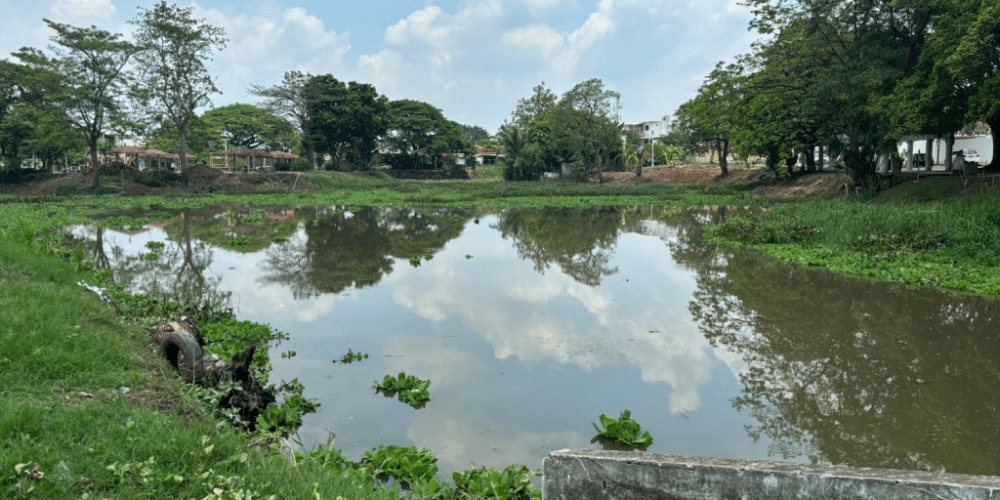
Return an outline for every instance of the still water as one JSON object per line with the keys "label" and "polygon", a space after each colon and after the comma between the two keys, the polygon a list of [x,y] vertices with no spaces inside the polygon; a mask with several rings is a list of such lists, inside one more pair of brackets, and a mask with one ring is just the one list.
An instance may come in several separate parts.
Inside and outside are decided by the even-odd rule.
{"label": "still water", "polygon": [[[101,259],[138,291],[180,290],[197,300],[207,288],[229,292],[238,318],[268,324],[290,336],[271,348],[272,382],[297,378],[321,408],[306,417],[299,436],[307,447],[336,435],[336,446],[353,460],[379,444],[431,448],[443,474],[476,466],[524,464],[537,469],[547,452],[565,448],[599,448],[592,425],[601,413],[617,417],[625,408],[655,438],[649,452],[1000,475],[1000,419],[997,415],[1000,344],[996,302],[843,277],[704,242],[703,228],[735,214],[724,208],[690,211],[635,206],[592,209],[468,210],[226,206],[190,211],[125,232],[86,230]],[[373,381],[401,372],[432,380],[430,402],[420,410],[373,392]],[[352,364],[333,363],[350,349],[370,356]],[[166,242],[158,258],[146,257],[149,242]]]}

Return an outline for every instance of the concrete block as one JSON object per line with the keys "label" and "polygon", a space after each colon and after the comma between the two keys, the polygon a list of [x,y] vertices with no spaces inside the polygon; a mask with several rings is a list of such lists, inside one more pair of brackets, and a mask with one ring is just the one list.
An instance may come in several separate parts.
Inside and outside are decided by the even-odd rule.
{"label": "concrete block", "polygon": [[881,469],[812,465],[762,461],[651,454],[642,452],[618,452],[587,450],[561,450],[552,453],[543,460],[543,499],[548,500],[742,500],[757,499],[780,500],[790,499],[901,500],[965,500],[1000,499],[1000,477]]}

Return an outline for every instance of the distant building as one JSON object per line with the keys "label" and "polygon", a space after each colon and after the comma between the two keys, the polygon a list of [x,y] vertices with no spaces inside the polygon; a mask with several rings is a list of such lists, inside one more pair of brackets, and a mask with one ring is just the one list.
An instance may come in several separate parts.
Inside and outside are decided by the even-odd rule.
{"label": "distant building", "polygon": [[672,117],[666,114],[661,120],[641,122],[636,124],[625,124],[625,130],[634,133],[642,140],[643,144],[647,144],[654,140],[666,135],[669,131],[672,123]]}

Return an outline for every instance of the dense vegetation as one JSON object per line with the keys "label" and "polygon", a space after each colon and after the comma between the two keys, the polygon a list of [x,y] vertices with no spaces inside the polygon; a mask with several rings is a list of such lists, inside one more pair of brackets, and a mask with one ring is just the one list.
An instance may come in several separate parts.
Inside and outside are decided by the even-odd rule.
{"label": "dense vegetation", "polygon": [[[947,145],[945,162],[949,165],[955,133],[980,129],[979,124],[987,125],[999,152],[1000,102],[996,91],[1000,75],[1000,11],[995,0],[912,0],[890,1],[806,0],[798,2],[779,0],[750,0],[745,3],[755,15],[750,27],[765,36],[750,52],[729,63],[721,62],[708,76],[696,96],[679,108],[672,142],[689,147],[710,146],[723,154],[719,161],[725,173],[727,152],[765,157],[770,168],[790,168],[799,160],[809,171],[817,168],[815,159],[826,154],[840,158],[856,184],[867,187],[875,185],[877,167],[898,171],[903,160],[897,152],[897,142],[908,137],[944,137]],[[996,155],[988,169],[1000,169]]]}

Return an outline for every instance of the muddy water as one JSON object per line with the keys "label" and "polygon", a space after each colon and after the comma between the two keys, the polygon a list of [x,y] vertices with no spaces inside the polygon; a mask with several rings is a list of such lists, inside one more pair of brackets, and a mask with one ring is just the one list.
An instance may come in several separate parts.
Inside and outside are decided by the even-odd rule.
{"label": "muddy water", "polygon": [[[652,452],[1000,475],[999,417],[1000,338],[996,302],[841,277],[702,242],[703,227],[733,214],[723,209],[680,213],[644,207],[497,211],[384,209],[331,207],[271,208],[216,207],[125,232],[103,231],[100,253],[121,279],[132,279],[136,290],[180,289],[191,300],[218,300],[204,289],[226,291],[239,318],[270,324],[291,336],[271,349],[272,381],[299,379],[321,407],[307,417],[299,435],[306,445],[325,442],[331,433],[348,458],[359,459],[365,449],[390,444],[431,448],[445,473],[474,464],[500,467],[519,462],[536,469],[549,451],[565,448],[599,448],[591,422],[626,409],[654,438]],[[401,372],[432,380],[430,403],[418,410],[373,392],[373,381]],[[352,364],[333,363],[350,349],[370,356]],[[149,242],[166,242],[159,258],[146,257]]]}

